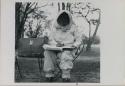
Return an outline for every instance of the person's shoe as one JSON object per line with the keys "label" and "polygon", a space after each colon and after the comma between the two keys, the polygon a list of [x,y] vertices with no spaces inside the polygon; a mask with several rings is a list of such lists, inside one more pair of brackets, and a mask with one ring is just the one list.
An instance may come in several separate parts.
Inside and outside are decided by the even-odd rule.
{"label": "person's shoe", "polygon": [[65,82],[70,82],[70,79],[68,78],[62,78],[62,81]]}
{"label": "person's shoe", "polygon": [[54,81],[54,77],[46,77],[46,82],[53,82]]}

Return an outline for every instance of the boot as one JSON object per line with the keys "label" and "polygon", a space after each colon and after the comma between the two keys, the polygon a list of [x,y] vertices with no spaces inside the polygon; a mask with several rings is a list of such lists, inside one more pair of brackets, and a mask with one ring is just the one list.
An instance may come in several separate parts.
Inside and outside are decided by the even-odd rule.
{"label": "boot", "polygon": [[62,81],[65,82],[70,82],[70,79],[68,78],[62,78]]}
{"label": "boot", "polygon": [[53,82],[54,81],[54,77],[46,77],[46,82]]}

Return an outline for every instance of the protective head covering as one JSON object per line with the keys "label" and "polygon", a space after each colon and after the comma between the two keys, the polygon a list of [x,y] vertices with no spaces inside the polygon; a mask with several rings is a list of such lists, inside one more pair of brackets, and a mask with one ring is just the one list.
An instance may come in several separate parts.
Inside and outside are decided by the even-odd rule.
{"label": "protective head covering", "polygon": [[75,24],[73,22],[71,13],[68,11],[64,11],[66,10],[59,12],[59,15],[58,13],[56,20],[55,18],[55,22],[54,27],[57,29],[63,28],[68,29],[70,29],[72,25],[73,24]]}

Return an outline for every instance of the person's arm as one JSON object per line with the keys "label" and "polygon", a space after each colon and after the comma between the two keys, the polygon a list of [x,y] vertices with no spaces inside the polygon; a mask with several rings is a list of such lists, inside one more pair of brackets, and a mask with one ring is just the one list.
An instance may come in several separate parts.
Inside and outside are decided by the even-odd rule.
{"label": "person's arm", "polygon": [[49,47],[47,46],[56,45],[56,43],[53,38],[53,32],[51,31],[52,32],[47,32],[46,36],[45,34],[44,37],[44,43],[43,48],[46,49]]}
{"label": "person's arm", "polygon": [[74,34],[75,42],[73,43],[73,47],[79,47],[82,42],[82,34],[78,28],[76,26],[74,29]]}
{"label": "person's arm", "polygon": [[54,34],[53,30],[51,33],[50,31],[50,34],[48,36],[48,44],[51,45],[56,45],[57,44],[53,37],[55,36],[53,36]]}

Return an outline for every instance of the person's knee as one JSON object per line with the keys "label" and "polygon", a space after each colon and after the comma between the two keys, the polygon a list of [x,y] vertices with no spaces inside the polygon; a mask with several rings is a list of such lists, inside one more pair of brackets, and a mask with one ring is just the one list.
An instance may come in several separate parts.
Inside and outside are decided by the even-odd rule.
{"label": "person's knee", "polygon": [[43,66],[44,71],[48,72],[49,71],[53,71],[54,70],[55,58],[56,58],[54,53],[50,51],[47,51],[47,49],[44,53],[45,58],[44,59],[44,68]]}
{"label": "person's knee", "polygon": [[60,67],[60,68],[65,70],[68,69],[72,69],[73,67],[73,63],[72,62],[73,58],[70,51],[64,51],[61,56]]}
{"label": "person's knee", "polygon": [[50,51],[46,50],[44,52],[44,56],[45,56],[51,53]]}
{"label": "person's knee", "polygon": [[46,50],[44,52],[45,59],[47,56],[47,58],[54,55],[54,53],[52,51]]}
{"label": "person's knee", "polygon": [[62,52],[61,58],[62,60],[71,61],[73,60],[73,57],[71,51],[66,51]]}

